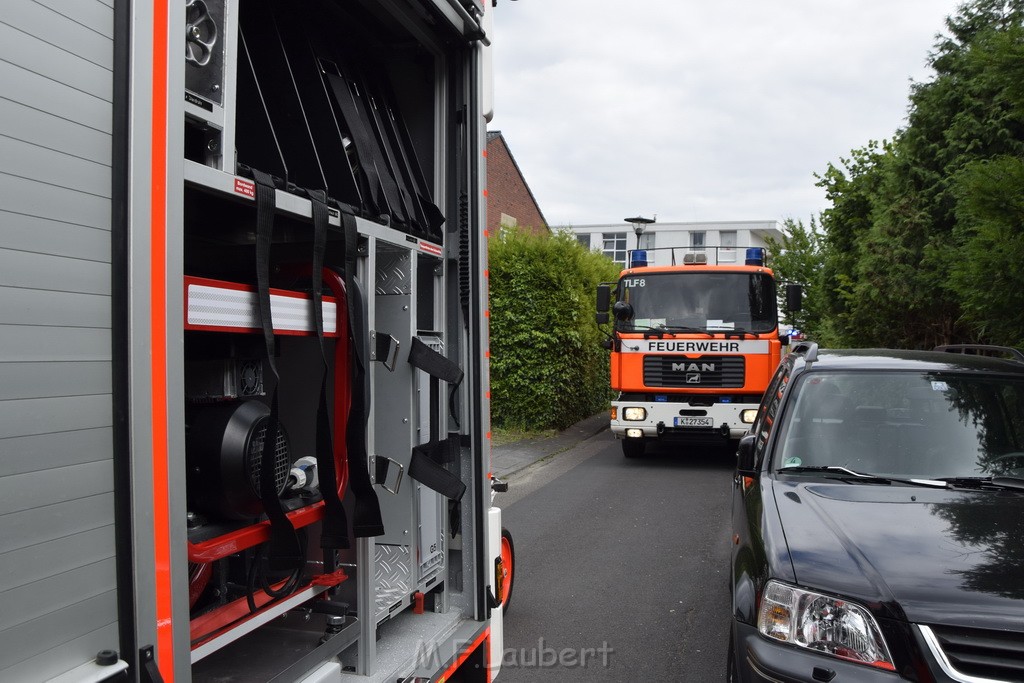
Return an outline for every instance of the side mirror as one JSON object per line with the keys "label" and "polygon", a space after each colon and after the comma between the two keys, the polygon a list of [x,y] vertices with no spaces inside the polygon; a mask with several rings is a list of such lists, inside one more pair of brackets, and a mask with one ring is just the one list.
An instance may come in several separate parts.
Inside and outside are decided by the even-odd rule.
{"label": "side mirror", "polygon": [[616,319],[622,321],[628,321],[633,319],[634,315],[634,309],[630,303],[620,300],[615,303],[612,310]]}
{"label": "side mirror", "polygon": [[792,313],[802,311],[802,298],[803,294],[802,289],[802,285],[796,284],[786,284],[786,306],[787,312]]}
{"label": "side mirror", "polygon": [[607,313],[609,309],[611,296],[610,286],[606,284],[600,284],[597,286],[596,309],[598,313]]}
{"label": "side mirror", "polygon": [[779,340],[782,346],[788,346],[790,343],[790,339],[789,335],[780,335]]}
{"label": "side mirror", "polygon": [[754,447],[756,438],[754,434],[748,434],[741,438],[738,445],[737,458],[737,470],[739,474],[747,476],[756,476],[754,457]]}

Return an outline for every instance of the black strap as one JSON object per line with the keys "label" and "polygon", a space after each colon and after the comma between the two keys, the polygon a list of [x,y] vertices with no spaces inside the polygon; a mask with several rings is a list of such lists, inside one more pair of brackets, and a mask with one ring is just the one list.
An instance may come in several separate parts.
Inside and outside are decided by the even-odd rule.
{"label": "black strap", "polygon": [[271,524],[268,558],[271,569],[294,569],[304,562],[303,552],[296,533],[282,506],[275,476],[277,441],[279,431],[278,373],[275,360],[275,344],[270,295],[270,255],[276,200],[276,192],[272,177],[268,174],[253,168],[256,185],[257,222],[256,256],[257,288],[260,315],[269,367],[276,379],[271,398],[270,414],[267,419],[260,466],[260,495],[264,510]]}
{"label": "black strap", "polygon": [[367,176],[370,193],[371,209],[377,213],[390,212],[386,197],[382,197],[381,193],[385,190],[379,167],[382,161],[375,141],[367,129],[365,120],[358,110],[347,79],[325,70],[324,74],[352,140],[361,165]]}
{"label": "black strap", "polygon": [[313,317],[322,357],[323,371],[317,412],[316,431],[316,449],[318,466],[321,472],[320,481],[320,491],[327,509],[321,532],[321,549],[346,549],[350,547],[347,515],[337,489],[338,476],[334,454],[334,445],[328,401],[328,375],[330,368],[325,340],[322,303],[323,279],[323,266],[325,257],[329,214],[326,195],[323,191],[312,191],[308,193],[311,202],[314,232],[314,244],[312,268],[312,291]]}
{"label": "black strap", "polygon": [[459,462],[462,441],[457,433],[443,440],[439,440],[440,426],[440,381],[443,380],[457,388],[465,374],[454,362],[426,345],[417,337],[412,338],[408,363],[430,375],[430,437],[427,443],[413,447],[408,473],[410,477],[450,499],[457,501],[465,494],[466,486],[456,474],[446,468],[446,464]]}
{"label": "black strap", "polygon": [[350,333],[352,342],[351,403],[346,431],[346,447],[348,462],[350,487],[355,497],[353,527],[354,536],[359,538],[384,535],[384,527],[378,498],[369,474],[366,440],[370,405],[370,393],[369,378],[366,372],[366,360],[368,356],[368,339],[362,293],[355,275],[358,243],[355,217],[343,211],[342,216],[345,240],[345,264],[344,275]]}

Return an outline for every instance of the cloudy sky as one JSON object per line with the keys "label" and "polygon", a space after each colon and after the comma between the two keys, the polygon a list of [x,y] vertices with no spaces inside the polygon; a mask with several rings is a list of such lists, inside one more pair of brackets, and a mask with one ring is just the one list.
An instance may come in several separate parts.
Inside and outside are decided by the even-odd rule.
{"label": "cloudy sky", "polygon": [[619,222],[627,216],[656,214],[660,222],[798,218],[806,223],[828,205],[813,176],[869,141],[890,138],[905,122],[909,85],[931,77],[925,63],[946,16],[957,12],[958,0],[732,0],[652,0],[500,0],[493,10],[495,114],[488,130],[501,130],[551,226]]}

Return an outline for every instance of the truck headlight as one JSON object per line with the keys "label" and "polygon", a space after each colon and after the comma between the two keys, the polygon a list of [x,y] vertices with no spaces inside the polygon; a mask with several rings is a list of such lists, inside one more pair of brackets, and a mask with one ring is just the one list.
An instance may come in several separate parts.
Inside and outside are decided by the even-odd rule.
{"label": "truck headlight", "polygon": [[740,417],[742,422],[746,424],[753,424],[756,419],[758,411],[757,409],[745,409],[740,412]]}
{"label": "truck headlight", "polygon": [[623,419],[626,421],[641,421],[646,419],[647,414],[645,409],[641,407],[627,407],[623,409]]}
{"label": "truck headlight", "polygon": [[766,584],[758,616],[758,629],[761,634],[771,639],[852,661],[891,671],[895,670],[890,653],[873,616],[862,606],[845,600],[791,586],[772,580]]}

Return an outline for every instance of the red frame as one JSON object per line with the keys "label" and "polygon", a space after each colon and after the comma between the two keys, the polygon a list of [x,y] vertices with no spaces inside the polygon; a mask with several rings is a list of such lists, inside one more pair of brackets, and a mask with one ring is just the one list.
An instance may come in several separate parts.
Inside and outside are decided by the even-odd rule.
{"label": "red frame", "polygon": [[[351,345],[348,330],[347,299],[342,276],[325,267],[321,277],[333,295],[323,299],[337,302],[337,334],[328,335],[337,338],[334,355],[334,429],[333,450],[339,498],[344,498],[348,482],[348,459],[345,439],[348,415],[351,403],[350,368]],[[265,520],[198,543],[187,542],[187,556],[190,563],[211,563],[270,540],[270,521]],[[236,623],[249,617],[247,600],[241,599],[212,610],[190,621],[190,629],[194,648]],[[323,519],[326,510],[323,500],[311,505],[288,512],[287,516],[295,528],[305,527]],[[202,284],[244,291],[256,291],[251,286],[241,284],[186,276],[186,296],[188,284]],[[254,597],[258,606],[257,614],[273,600],[261,592]],[[309,299],[306,295],[286,290],[271,289],[272,293]],[[313,268],[308,265],[294,269],[298,276],[310,276]],[[231,333],[244,333],[246,328],[226,328]],[[185,328],[212,331],[211,327],[189,327]],[[311,332],[290,332],[292,334],[311,335]]]}

